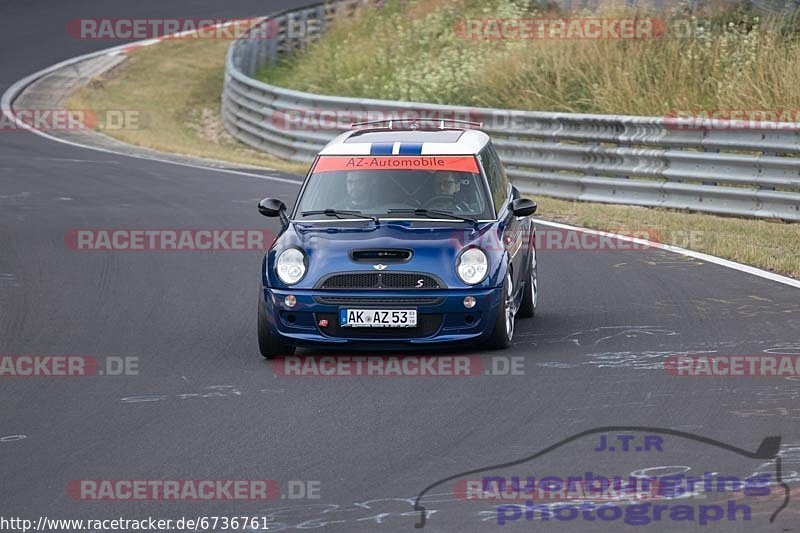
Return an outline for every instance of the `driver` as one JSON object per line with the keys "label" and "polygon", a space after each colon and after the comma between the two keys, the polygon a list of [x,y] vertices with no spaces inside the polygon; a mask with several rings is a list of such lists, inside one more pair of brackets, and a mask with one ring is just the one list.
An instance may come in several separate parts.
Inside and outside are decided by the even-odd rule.
{"label": "driver", "polygon": [[470,207],[464,202],[458,199],[457,195],[461,190],[461,180],[456,172],[445,170],[439,170],[434,172],[434,186],[433,197],[428,203],[428,207],[452,209],[460,211],[469,211]]}
{"label": "driver", "polygon": [[362,211],[370,206],[370,198],[372,190],[372,183],[366,173],[358,171],[351,171],[346,174],[346,187],[347,197],[345,201],[343,209],[350,210],[355,210]]}
{"label": "driver", "polygon": [[453,197],[461,190],[461,181],[454,172],[449,171],[439,170],[434,173],[434,182],[435,188],[433,193],[437,196],[448,196]]}

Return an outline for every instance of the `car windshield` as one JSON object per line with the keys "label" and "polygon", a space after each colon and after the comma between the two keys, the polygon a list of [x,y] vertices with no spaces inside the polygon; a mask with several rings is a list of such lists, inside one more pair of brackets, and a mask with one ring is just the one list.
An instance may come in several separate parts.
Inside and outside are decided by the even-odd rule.
{"label": "car windshield", "polygon": [[414,209],[426,209],[449,212],[457,215],[482,219],[492,218],[492,203],[488,201],[486,188],[473,156],[361,157],[322,156],[318,161],[298,202],[297,218],[306,220],[331,218],[319,213],[311,214],[307,212],[329,209],[352,211],[389,218],[430,218],[418,213],[409,212],[400,214],[391,210]]}

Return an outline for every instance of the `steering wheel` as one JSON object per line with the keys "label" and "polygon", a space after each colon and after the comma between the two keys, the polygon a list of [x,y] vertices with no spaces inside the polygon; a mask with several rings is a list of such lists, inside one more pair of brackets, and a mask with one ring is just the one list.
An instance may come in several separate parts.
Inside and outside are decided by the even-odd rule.
{"label": "steering wheel", "polygon": [[453,196],[445,195],[438,195],[426,200],[423,207],[430,209],[441,209],[459,211],[469,211],[470,207],[464,203],[456,200]]}
{"label": "steering wheel", "polygon": [[436,195],[429,199],[424,202],[424,208],[454,208],[456,204],[455,200],[453,196],[443,195]]}

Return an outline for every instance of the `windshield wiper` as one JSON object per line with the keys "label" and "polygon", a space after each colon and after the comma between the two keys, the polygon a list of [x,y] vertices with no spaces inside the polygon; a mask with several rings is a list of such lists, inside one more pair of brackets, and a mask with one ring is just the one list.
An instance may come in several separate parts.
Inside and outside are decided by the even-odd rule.
{"label": "windshield wiper", "polygon": [[425,216],[431,218],[445,217],[472,223],[476,228],[478,224],[477,218],[457,215],[449,211],[445,211],[432,209],[418,208],[414,209],[410,208],[400,208],[398,209],[389,209],[388,214],[414,214],[420,216]]}
{"label": "windshield wiper", "polygon": [[359,218],[368,219],[373,221],[377,225],[379,221],[378,217],[373,215],[364,215],[361,211],[351,210],[325,209],[323,210],[319,210],[305,211],[301,212],[301,216],[316,215],[334,216],[341,219],[349,216]]}

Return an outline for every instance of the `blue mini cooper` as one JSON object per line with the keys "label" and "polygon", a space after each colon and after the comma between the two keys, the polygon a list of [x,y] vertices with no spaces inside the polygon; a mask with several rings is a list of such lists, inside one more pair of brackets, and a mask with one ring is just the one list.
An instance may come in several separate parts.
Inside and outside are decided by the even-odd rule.
{"label": "blue mini cooper", "polygon": [[537,302],[537,276],[534,228],[530,218],[537,204],[522,197],[509,181],[488,135],[466,123],[453,126],[423,127],[415,123],[405,126],[395,121],[348,131],[334,139],[318,154],[303,184],[291,214],[281,200],[265,199],[258,204],[261,215],[281,218],[283,228],[264,259],[258,313],[259,351],[267,358],[294,353],[296,346],[357,347],[391,350],[467,343],[505,349],[513,339],[515,317],[533,317]]}

